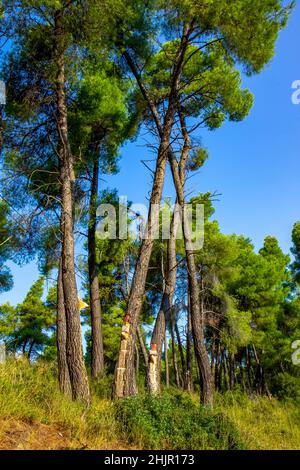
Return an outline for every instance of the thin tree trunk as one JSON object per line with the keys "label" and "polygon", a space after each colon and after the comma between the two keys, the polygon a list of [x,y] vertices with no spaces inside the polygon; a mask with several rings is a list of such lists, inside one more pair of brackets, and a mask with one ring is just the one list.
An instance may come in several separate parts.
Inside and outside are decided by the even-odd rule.
{"label": "thin tree trunk", "polygon": [[182,373],[182,385],[184,385],[184,381],[183,378],[185,375],[185,371],[186,367],[184,353],[182,344],[179,330],[178,325],[176,319],[174,321],[174,325],[177,342],[179,351],[181,365]]}
{"label": "thin tree trunk", "polygon": [[33,347],[35,343],[35,341],[33,340],[30,345],[28,352],[28,360],[30,361],[33,348]]}
{"label": "thin tree trunk", "polygon": [[5,127],[3,117],[3,106],[0,102],[0,155],[1,157],[3,147],[4,139],[4,129]]}
{"label": "thin tree trunk", "polygon": [[73,186],[75,178],[73,167],[73,159],[68,138],[67,115],[67,109],[65,93],[65,69],[64,65],[65,43],[65,34],[62,21],[63,14],[63,10],[57,10],[55,17],[56,59],[57,73],[56,86],[57,108],[57,128],[61,143],[60,160],[61,204],[62,261],[62,279],[67,328],[66,343],[67,360],[72,390],[72,395],[73,399],[80,399],[86,403],[90,403],[90,396],[88,380],[83,358],[81,326],[75,274],[74,251],[73,220]]}
{"label": "thin tree trunk", "polygon": [[193,390],[192,369],[192,342],[193,338],[191,318],[190,305],[190,296],[188,292],[188,305],[187,326],[187,332],[186,353],[186,366],[185,385],[185,389],[190,392],[194,391]]}
{"label": "thin tree trunk", "polygon": [[147,231],[147,236],[143,239],[140,250],[129,296],[126,314],[124,318],[121,336],[121,343],[115,372],[114,393],[114,398],[120,398],[136,394],[137,390],[136,385],[134,369],[134,348],[136,331],[143,299],[148,268],[153,245],[153,240],[151,232],[157,223],[154,219],[157,207],[160,203],[162,194],[166,165],[166,161],[168,145],[168,140],[164,140],[161,144],[158,157],[156,170],[150,204]]}
{"label": "thin tree trunk", "polygon": [[216,341],[217,343],[216,350],[215,369],[214,379],[215,383],[215,388],[216,390],[220,390],[220,340],[218,337]]}
{"label": "thin tree trunk", "polygon": [[57,285],[57,306],[56,329],[57,357],[58,365],[58,373],[59,385],[61,392],[71,397],[71,386],[69,373],[67,361],[66,348],[66,317],[65,313],[64,300],[62,278],[61,260],[60,259],[59,267]]}
{"label": "thin tree trunk", "polygon": [[138,377],[139,369],[139,350],[137,342],[135,345],[136,357],[136,374]]}
{"label": "thin tree trunk", "polygon": [[168,389],[170,382],[169,371],[169,367],[168,350],[168,343],[166,331],[165,329],[164,347],[165,361],[165,378],[166,386]]}
{"label": "thin tree trunk", "polygon": [[143,335],[141,331],[141,329],[140,325],[138,325],[137,332],[138,339],[143,356],[144,362],[145,367],[147,368],[148,362],[148,355],[146,347],[144,342]]}
{"label": "thin tree trunk", "polygon": [[247,374],[248,388],[249,392],[252,392],[253,386],[252,376],[251,371],[251,361],[250,354],[248,346],[246,348],[246,362]]}
{"label": "thin tree trunk", "polygon": [[229,375],[228,371],[227,360],[225,356],[223,354],[223,360],[224,378],[224,384],[225,390],[229,390]]}
{"label": "thin tree trunk", "polygon": [[[149,361],[148,376],[148,388],[150,393],[155,394],[160,393],[160,371],[162,348],[166,330],[166,325],[170,320],[170,316],[176,284],[177,269],[176,250],[176,239],[178,227],[180,219],[180,210],[176,201],[172,217],[170,229],[170,235],[167,244],[167,272],[161,304],[159,312],[157,316],[151,340],[151,345],[153,345],[157,359],[154,356],[154,360]],[[189,148],[188,142],[185,140],[184,144],[181,150],[180,160],[179,164],[180,168],[180,179],[183,187],[185,182],[185,176],[186,164],[188,156]],[[150,354],[153,350],[151,347]]]}
{"label": "thin tree trunk", "polygon": [[24,356],[26,352],[27,340],[26,338],[25,340],[22,347],[22,353]]}
{"label": "thin tree trunk", "polygon": [[[184,196],[184,189],[182,184],[178,167],[178,163],[174,154],[170,150],[169,155],[169,159],[178,202],[181,208],[183,233],[188,273],[189,284],[189,288],[191,296],[191,312],[194,342],[195,353],[203,387],[201,394],[201,402],[206,405],[212,406],[213,400],[213,384],[209,358],[205,344],[204,331],[204,322],[201,314],[200,301],[200,292],[194,255],[192,248],[192,241],[188,221],[186,216]],[[182,132],[185,140],[185,144],[189,149],[190,141],[183,117],[180,113],[181,126]]]}
{"label": "thin tree trunk", "polygon": [[174,331],[174,324],[173,320],[171,320],[170,325],[171,336],[172,350],[172,355],[173,369],[174,373],[175,383],[178,388],[180,388],[180,381],[178,367],[177,360],[176,347]]}
{"label": "thin tree trunk", "polygon": [[259,358],[254,343],[253,346],[254,356],[257,364],[257,368],[256,381],[259,393],[262,394],[266,393],[269,399],[270,397],[271,399],[271,394],[269,390],[268,386],[266,382],[264,370],[262,366],[261,362]]}
{"label": "thin tree trunk", "polygon": [[89,275],[90,297],[91,325],[91,340],[92,344],[91,357],[91,369],[92,377],[96,378],[103,374],[104,366],[103,340],[102,335],[101,308],[99,289],[99,285],[96,262],[96,221],[97,201],[99,178],[99,162],[98,157],[96,154],[93,166],[93,173],[92,178],[90,200],[89,215],[88,238],[88,259]]}
{"label": "thin tree trunk", "polygon": [[160,392],[161,384],[160,376],[161,368],[161,360],[163,343],[166,335],[166,325],[170,319],[170,314],[172,306],[174,293],[176,285],[176,276],[177,272],[176,259],[176,247],[177,217],[178,211],[176,205],[175,207],[172,218],[170,230],[170,237],[167,246],[167,271],[162,299],[160,309],[156,319],[154,328],[151,339],[151,348],[149,354],[147,381],[148,383],[148,389],[151,394],[156,394]]}
{"label": "thin tree trunk", "polygon": [[216,350],[216,346],[215,341],[216,343],[215,335],[214,333],[212,340],[211,353],[211,370],[212,376],[214,379],[215,367],[215,362]]}
{"label": "thin tree trunk", "polygon": [[231,353],[229,357],[229,368],[230,386],[230,390],[233,390],[235,385],[235,357],[233,353]]}

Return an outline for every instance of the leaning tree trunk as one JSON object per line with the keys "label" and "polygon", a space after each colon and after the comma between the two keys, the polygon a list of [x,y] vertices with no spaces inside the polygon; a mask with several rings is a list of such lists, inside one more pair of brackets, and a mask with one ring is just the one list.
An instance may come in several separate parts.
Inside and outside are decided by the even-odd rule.
{"label": "leaning tree trunk", "polygon": [[91,373],[94,378],[98,377],[103,373],[104,367],[103,340],[102,335],[101,312],[101,307],[99,291],[99,284],[97,272],[96,257],[96,221],[97,201],[99,178],[99,161],[97,155],[94,162],[91,188],[89,214],[88,239],[88,261],[89,275],[90,297],[91,327],[91,341],[92,345],[91,354]]}
{"label": "leaning tree trunk", "polygon": [[62,259],[62,280],[66,320],[66,349],[68,366],[72,390],[72,395],[73,399],[80,399],[86,403],[90,403],[90,396],[88,380],[83,357],[81,326],[75,273],[74,250],[73,219],[73,187],[75,179],[73,165],[73,159],[68,138],[67,113],[67,109],[65,93],[65,69],[64,65],[65,43],[65,34],[62,21],[62,10],[58,10],[55,16],[55,29],[56,49],[55,54],[57,71],[56,86],[57,110],[57,128],[61,143],[60,156],[61,209]]}
{"label": "leaning tree trunk", "polygon": [[[195,353],[203,387],[201,393],[201,403],[208,405],[212,405],[213,399],[213,383],[208,353],[205,345],[204,330],[204,322],[201,314],[200,299],[200,291],[197,276],[197,272],[193,249],[192,248],[192,240],[187,216],[185,208],[184,193],[184,188],[181,182],[180,173],[178,167],[178,163],[173,152],[169,150],[169,158],[177,199],[181,209],[183,235],[185,248],[191,303],[191,313],[194,342]],[[182,133],[187,144],[189,143],[189,138],[183,117],[180,115]]]}
{"label": "leaning tree trunk", "polygon": [[137,330],[137,334],[140,347],[141,350],[143,355],[144,365],[147,369],[148,363],[148,353],[144,342],[143,333],[142,333],[140,325],[138,325]]}
{"label": "leaning tree trunk", "polygon": [[61,260],[60,259],[57,286],[57,306],[56,329],[57,357],[58,363],[58,373],[59,385],[61,392],[67,395],[71,395],[71,386],[69,373],[67,361],[66,348],[66,339],[67,333],[66,328],[66,319],[64,301],[62,278]]}
{"label": "leaning tree trunk", "polygon": [[[178,227],[178,223],[180,220],[180,210],[177,202],[173,211],[170,229],[170,234],[167,245],[167,271],[164,289],[159,312],[157,316],[151,340],[151,346],[149,356],[148,376],[147,377],[149,393],[156,394],[160,392],[160,387],[161,383],[160,376],[162,348],[166,332],[166,325],[170,320],[170,315],[173,302],[173,298],[176,286],[177,269],[176,250],[176,239]],[[189,141],[185,138],[181,152],[179,165],[180,169],[180,180],[183,187],[185,182],[186,165],[188,157],[189,147]]]}
{"label": "leaning tree trunk", "polygon": [[157,316],[151,339],[151,347],[150,347],[148,364],[147,379],[148,389],[151,394],[157,394],[160,392],[161,382],[161,366],[162,348],[166,333],[166,323],[169,322],[176,282],[176,275],[177,271],[176,260],[176,252],[177,210],[175,205],[170,230],[170,238],[167,245],[167,271],[164,290],[158,315]]}
{"label": "leaning tree trunk", "polygon": [[[146,278],[153,245],[153,232],[158,224],[157,210],[161,200],[164,180],[169,142],[167,136],[161,143],[159,151],[151,198],[146,235],[142,242],[130,291],[126,313],[124,317],[121,335],[121,343],[115,371],[114,394],[114,398],[120,398],[136,394],[137,390],[136,385],[134,365],[135,339],[137,327],[145,289]],[[168,128],[166,133],[170,134],[171,128]],[[169,126],[172,126],[170,121]]]}

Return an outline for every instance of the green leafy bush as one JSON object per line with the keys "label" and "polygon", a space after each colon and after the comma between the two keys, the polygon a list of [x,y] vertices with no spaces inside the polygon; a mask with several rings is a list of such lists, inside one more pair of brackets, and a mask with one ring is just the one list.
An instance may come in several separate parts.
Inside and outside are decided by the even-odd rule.
{"label": "green leafy bush", "polygon": [[244,445],[233,425],[220,413],[216,413],[208,409],[195,404],[188,394],[176,391],[163,393],[159,398],[148,395],[132,397],[116,403],[116,418],[128,442],[136,442],[141,448],[150,449],[236,449],[243,449]]}

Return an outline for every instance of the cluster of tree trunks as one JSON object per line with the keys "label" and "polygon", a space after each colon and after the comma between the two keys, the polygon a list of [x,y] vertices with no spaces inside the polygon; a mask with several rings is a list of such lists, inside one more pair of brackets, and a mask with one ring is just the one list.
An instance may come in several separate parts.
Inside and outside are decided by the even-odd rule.
{"label": "cluster of tree trunks", "polygon": [[[180,81],[185,55],[193,28],[193,23],[185,25],[174,63],[168,106],[162,124],[155,104],[151,99],[134,63],[127,50],[124,54],[127,63],[136,79],[142,94],[148,105],[157,129],[160,141],[152,190],[149,213],[145,237],[142,242],[137,262],[124,321],[119,355],[115,371],[114,396],[119,399],[137,393],[134,369],[135,335],[143,299],[148,268],[153,245],[153,231],[159,221],[154,209],[161,201],[167,160],[170,164],[178,203],[184,238],[190,295],[191,313],[191,320],[196,358],[202,381],[201,401],[208,405],[212,405],[213,393],[213,385],[208,355],[204,339],[204,325],[200,309],[200,295],[191,237],[185,209],[184,182],[185,167],[189,149],[189,138],[182,113],[179,111],[184,142],[181,157],[181,164],[180,168],[170,144],[170,140],[178,98]],[[161,307],[151,344],[148,363],[148,383],[150,392],[158,394],[160,386],[160,363],[163,339],[165,335],[166,324],[169,320],[172,308],[172,299],[176,282],[176,250],[174,251],[174,242],[176,234],[176,228],[175,217],[173,217],[173,232],[168,249],[168,274]],[[175,369],[177,360],[172,360]],[[177,372],[176,379],[179,383],[179,377]]]}

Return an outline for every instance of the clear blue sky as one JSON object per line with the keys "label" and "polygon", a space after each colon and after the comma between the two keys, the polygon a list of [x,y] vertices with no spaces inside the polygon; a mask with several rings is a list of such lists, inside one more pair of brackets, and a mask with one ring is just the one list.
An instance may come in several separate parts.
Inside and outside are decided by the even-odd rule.
{"label": "clear blue sky", "polygon": [[[291,244],[291,230],[295,221],[300,219],[300,106],[293,105],[291,99],[293,82],[300,79],[299,39],[300,35],[300,4],[297,4],[287,28],[280,34],[274,59],[260,75],[244,79],[244,84],[255,94],[255,104],[249,116],[242,123],[227,123],[220,129],[211,133],[205,131],[201,135],[203,145],[209,150],[210,158],[199,174],[189,180],[187,192],[191,190],[195,192],[216,191],[221,194],[219,201],[215,203],[216,212],[214,217],[218,220],[224,233],[240,233],[250,237],[258,250],[266,235],[273,235],[277,237],[283,250],[288,252]],[[120,195],[127,195],[128,200],[138,203],[144,203],[151,187],[151,176],[141,162],[142,159],[153,158],[147,151],[141,138],[134,143],[127,144],[123,149],[120,164],[120,171],[118,175],[106,177],[106,186],[118,188]],[[13,304],[20,302],[33,282],[39,276],[35,262],[20,268],[10,263],[14,277],[14,288],[9,292],[0,295],[0,303],[9,301]],[[165,186],[164,196],[173,195],[172,182],[169,174]]]}

